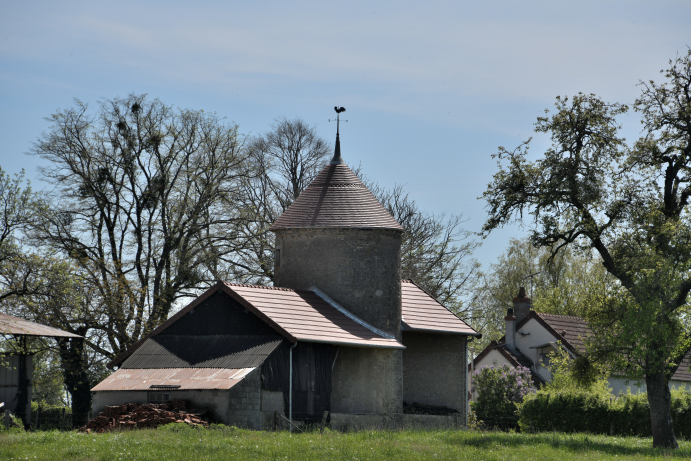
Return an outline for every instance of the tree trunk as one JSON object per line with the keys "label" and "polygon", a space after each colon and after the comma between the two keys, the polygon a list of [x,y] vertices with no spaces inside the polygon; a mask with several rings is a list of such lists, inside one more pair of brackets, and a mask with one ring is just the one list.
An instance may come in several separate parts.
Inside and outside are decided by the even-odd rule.
{"label": "tree trunk", "polygon": [[31,422],[27,420],[27,407],[30,403],[29,396],[29,392],[30,380],[28,376],[27,364],[27,360],[30,356],[26,354],[26,348],[23,344],[22,352],[18,357],[19,361],[18,368],[18,379],[17,404],[14,412],[23,422],[26,427]]}
{"label": "tree trunk", "polygon": [[88,375],[88,365],[84,359],[83,354],[83,338],[60,339],[60,356],[62,361],[64,382],[68,389],[72,398],[72,417],[73,427],[79,427],[85,425],[88,421],[88,414],[91,410],[92,397],[91,396],[91,384]]}
{"label": "tree trunk", "polygon": [[678,444],[674,433],[671,412],[671,394],[669,389],[667,380],[663,372],[657,372],[646,376],[647,393],[650,412],[653,443],[653,448],[678,448]]}

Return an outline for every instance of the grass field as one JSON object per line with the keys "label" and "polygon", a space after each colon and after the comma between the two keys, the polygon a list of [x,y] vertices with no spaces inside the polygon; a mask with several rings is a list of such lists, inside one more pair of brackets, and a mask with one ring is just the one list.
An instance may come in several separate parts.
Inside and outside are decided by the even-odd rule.
{"label": "grass field", "polygon": [[691,458],[691,442],[682,442],[679,450],[672,452],[653,451],[651,439],[596,436],[581,434],[528,434],[464,431],[403,431],[399,432],[369,431],[346,434],[328,431],[322,436],[317,432],[301,434],[258,432],[225,428],[201,430],[192,428],[168,427],[155,430],[128,431],[108,434],[85,434],[74,432],[44,432],[0,434],[0,460],[7,460],[229,460],[389,460],[561,460],[640,460],[670,458]]}

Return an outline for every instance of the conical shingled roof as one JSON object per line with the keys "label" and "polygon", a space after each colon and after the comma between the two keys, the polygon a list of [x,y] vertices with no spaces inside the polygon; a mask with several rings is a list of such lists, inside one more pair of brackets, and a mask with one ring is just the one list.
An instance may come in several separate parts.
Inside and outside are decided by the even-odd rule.
{"label": "conical shingled roof", "polygon": [[269,230],[273,231],[294,228],[372,228],[389,229],[403,231],[402,227],[391,215],[346,164],[328,164],[311,183],[276,221]]}

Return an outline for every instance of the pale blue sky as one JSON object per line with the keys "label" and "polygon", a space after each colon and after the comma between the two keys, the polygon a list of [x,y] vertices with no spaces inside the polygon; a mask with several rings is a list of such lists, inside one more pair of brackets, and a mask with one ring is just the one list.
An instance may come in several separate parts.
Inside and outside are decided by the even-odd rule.
{"label": "pale blue sky", "polygon": [[[333,105],[346,106],[348,123],[342,127],[342,153],[347,162],[387,188],[402,183],[423,209],[436,213],[465,214],[469,231],[479,231],[485,215],[484,203],[478,200],[497,168],[491,156],[500,144],[512,148],[531,135],[534,121],[558,96],[591,91],[610,101],[632,103],[638,93],[637,80],[657,79],[670,58],[683,54],[691,43],[691,1],[499,1],[293,2],[131,1],[114,2],[1,0],[0,5],[0,167],[13,174],[25,168],[36,189],[46,187],[36,179],[39,159],[24,155],[49,124],[43,119],[58,109],[71,106],[74,98],[94,104],[101,99],[141,92],[180,107],[209,110],[238,123],[244,134],[260,134],[278,117],[299,117],[316,126],[321,136],[334,138]],[[514,226],[490,236],[476,255],[484,267],[495,261],[511,237],[523,234]],[[641,125],[628,116],[627,137],[635,138]],[[532,151],[537,156],[545,140],[537,139]]]}

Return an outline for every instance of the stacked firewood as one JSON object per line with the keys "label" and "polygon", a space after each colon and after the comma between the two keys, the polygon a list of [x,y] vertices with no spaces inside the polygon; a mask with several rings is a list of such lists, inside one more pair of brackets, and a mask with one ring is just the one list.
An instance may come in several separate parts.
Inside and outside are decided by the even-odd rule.
{"label": "stacked firewood", "polygon": [[403,410],[404,414],[411,414],[434,415],[441,415],[446,416],[454,414],[459,413],[457,410],[444,406],[438,406],[426,404],[422,404],[415,402],[408,404],[407,402],[403,402]]}
{"label": "stacked firewood", "polygon": [[177,400],[158,404],[139,404],[131,403],[114,406],[106,406],[104,411],[100,412],[98,416],[90,420],[80,431],[101,433],[111,431],[115,429],[136,428],[155,428],[162,425],[176,422],[208,427],[208,422],[200,416],[198,412],[188,410],[187,401]]}

